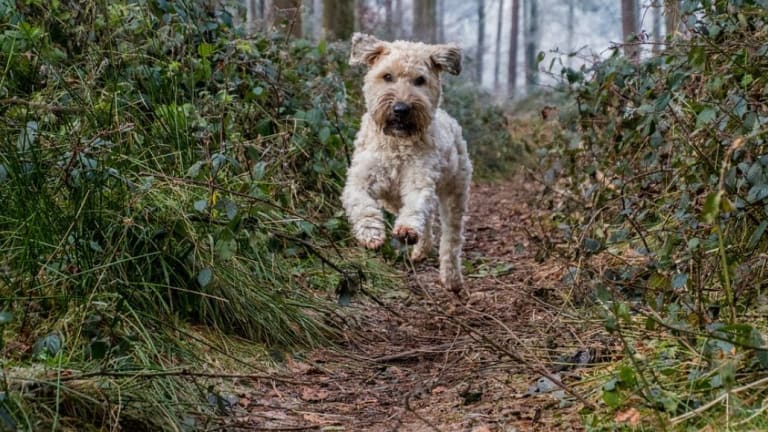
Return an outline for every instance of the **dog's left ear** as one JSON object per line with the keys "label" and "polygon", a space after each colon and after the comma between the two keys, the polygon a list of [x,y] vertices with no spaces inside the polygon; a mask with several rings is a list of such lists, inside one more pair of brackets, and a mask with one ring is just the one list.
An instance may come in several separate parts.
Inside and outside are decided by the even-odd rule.
{"label": "dog's left ear", "polygon": [[435,65],[443,71],[456,75],[460,74],[462,67],[462,52],[461,48],[455,45],[436,45],[434,51],[431,56],[431,58]]}
{"label": "dog's left ear", "polygon": [[386,51],[386,44],[373,36],[361,33],[354,33],[351,42],[351,50],[349,64],[354,65],[363,64],[369,67],[373,66]]}

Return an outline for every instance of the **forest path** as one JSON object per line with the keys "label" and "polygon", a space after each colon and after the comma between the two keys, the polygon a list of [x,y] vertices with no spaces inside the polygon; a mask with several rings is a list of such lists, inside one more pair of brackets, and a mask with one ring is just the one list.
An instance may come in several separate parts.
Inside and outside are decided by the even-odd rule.
{"label": "forest path", "polygon": [[[240,424],[248,430],[436,431],[470,431],[581,430],[577,410],[582,404],[558,391],[530,395],[529,389],[541,376],[541,369],[556,370],[555,358],[584,350],[591,338],[578,328],[580,320],[559,310],[564,264],[548,256],[538,243],[547,236],[537,234],[539,221],[550,216],[535,205],[541,200],[541,188],[520,176],[504,182],[473,185],[464,251],[469,298],[459,299],[439,287],[436,258],[414,267],[406,263],[396,264],[407,271],[405,288],[381,295],[380,304],[361,294],[353,299],[349,316],[354,317],[341,347],[310,352],[300,360],[290,358],[284,367],[294,382],[256,383],[246,404],[249,414]],[[576,381],[566,370],[558,374],[567,387]]]}

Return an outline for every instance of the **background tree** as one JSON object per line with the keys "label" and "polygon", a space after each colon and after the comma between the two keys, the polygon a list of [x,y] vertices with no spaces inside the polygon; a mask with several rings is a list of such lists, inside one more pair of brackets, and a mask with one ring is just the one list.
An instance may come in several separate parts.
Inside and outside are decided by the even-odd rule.
{"label": "background tree", "polygon": [[483,58],[485,50],[485,0],[478,0],[477,7],[478,24],[477,43],[477,47],[475,63],[476,68],[475,71],[475,78],[478,83],[482,84],[482,79],[484,67],[483,66]]}
{"label": "background tree", "polygon": [[624,50],[626,57],[633,61],[637,61],[639,58],[639,45],[637,44],[638,24],[637,10],[638,6],[636,0],[621,0],[622,36],[623,34]]}
{"label": "background tree", "polygon": [[302,37],[301,3],[301,0],[272,0],[272,23],[273,27],[281,32],[297,38]]}
{"label": "background tree", "polygon": [[509,97],[514,97],[516,88],[517,78],[518,38],[519,30],[519,18],[520,0],[511,0],[510,37],[508,63],[507,93]]}
{"label": "background tree", "polygon": [[526,86],[529,92],[538,82],[538,65],[537,56],[539,32],[539,23],[538,0],[525,0],[525,39],[525,56],[526,78]]}
{"label": "background tree", "polygon": [[500,87],[500,66],[502,59],[501,53],[503,22],[503,16],[504,0],[498,0],[497,26],[496,31],[495,61],[494,64],[494,88],[497,92]]}
{"label": "background tree", "polygon": [[654,0],[651,5],[652,11],[653,24],[652,29],[652,53],[657,56],[660,52],[661,43],[662,39],[661,34],[662,8],[659,0]]}
{"label": "background tree", "polygon": [[351,36],[354,30],[354,0],[325,0],[323,7],[323,29],[325,38],[332,41],[339,40],[348,40]]}
{"label": "background tree", "polygon": [[665,15],[665,19],[666,35],[674,35],[679,32],[682,23],[682,19],[680,9],[680,0],[664,0]]}
{"label": "background tree", "polygon": [[428,43],[435,43],[437,40],[437,24],[436,19],[437,17],[436,0],[419,0],[413,2],[413,23],[412,32],[414,39]]}

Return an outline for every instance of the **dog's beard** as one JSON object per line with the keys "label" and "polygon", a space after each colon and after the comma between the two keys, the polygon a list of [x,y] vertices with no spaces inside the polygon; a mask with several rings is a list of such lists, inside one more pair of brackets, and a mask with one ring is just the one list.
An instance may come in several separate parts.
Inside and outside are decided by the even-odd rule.
{"label": "dog's beard", "polygon": [[401,138],[411,137],[423,134],[429,127],[432,121],[433,116],[428,104],[421,100],[416,98],[408,101],[411,107],[409,114],[405,116],[396,116],[393,111],[393,106],[396,101],[394,97],[383,96],[378,102],[372,111],[372,117],[374,121],[385,135]]}

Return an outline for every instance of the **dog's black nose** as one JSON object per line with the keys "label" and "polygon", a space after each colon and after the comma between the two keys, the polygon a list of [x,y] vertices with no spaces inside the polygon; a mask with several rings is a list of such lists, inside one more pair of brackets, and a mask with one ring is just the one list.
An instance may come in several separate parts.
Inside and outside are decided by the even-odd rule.
{"label": "dog's black nose", "polygon": [[393,109],[394,114],[399,117],[403,117],[409,114],[411,107],[407,104],[403,102],[398,102],[394,104]]}

